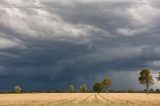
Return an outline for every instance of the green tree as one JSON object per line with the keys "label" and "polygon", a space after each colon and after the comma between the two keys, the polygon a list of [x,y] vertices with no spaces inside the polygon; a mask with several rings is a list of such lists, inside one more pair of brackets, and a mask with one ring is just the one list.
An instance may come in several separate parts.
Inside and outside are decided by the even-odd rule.
{"label": "green tree", "polygon": [[146,87],[146,91],[148,95],[149,93],[149,89],[154,83],[153,78],[149,69],[147,68],[145,68],[141,70],[140,75],[138,79],[139,83]]}
{"label": "green tree", "polygon": [[105,80],[102,81],[103,86],[103,90],[106,90],[108,94],[109,87],[112,85],[112,80],[108,77],[107,77],[103,79]]}
{"label": "green tree", "polygon": [[74,85],[70,85],[69,88],[69,92],[73,93],[75,90],[75,89]]}
{"label": "green tree", "polygon": [[15,92],[17,93],[21,93],[22,92],[22,88],[19,86],[15,86]]}
{"label": "green tree", "polygon": [[103,84],[99,82],[97,83],[95,83],[93,87],[93,91],[98,93],[98,95],[101,91],[102,93],[103,88]]}
{"label": "green tree", "polygon": [[84,92],[82,93],[88,92],[88,88],[86,84],[82,84],[80,87],[81,92]]}

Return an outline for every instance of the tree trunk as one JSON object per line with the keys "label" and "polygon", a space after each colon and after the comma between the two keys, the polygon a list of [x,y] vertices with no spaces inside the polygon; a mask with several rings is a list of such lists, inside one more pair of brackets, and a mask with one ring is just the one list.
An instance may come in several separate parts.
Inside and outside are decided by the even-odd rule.
{"label": "tree trunk", "polygon": [[146,92],[148,96],[149,94],[149,86],[147,84]]}

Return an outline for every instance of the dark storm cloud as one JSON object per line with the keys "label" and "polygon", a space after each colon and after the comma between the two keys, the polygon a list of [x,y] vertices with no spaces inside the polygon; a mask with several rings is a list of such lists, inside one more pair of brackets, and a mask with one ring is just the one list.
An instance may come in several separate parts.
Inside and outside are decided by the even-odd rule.
{"label": "dark storm cloud", "polygon": [[[95,82],[101,79],[107,75],[110,75],[114,81],[113,88],[126,89],[132,87],[138,88],[137,81],[137,71],[144,67],[149,67],[157,72],[160,59],[160,43],[159,28],[160,28],[158,19],[160,15],[160,10],[157,4],[151,4],[146,1],[146,4],[135,4],[129,1],[108,2],[100,1],[91,2],[79,1],[58,2],[38,0],[18,0],[14,3],[9,0],[5,1],[0,1],[0,68],[1,82],[5,81],[10,82],[3,89],[8,87],[9,88],[15,84],[19,84],[23,86],[27,89],[64,89],[70,84],[74,84],[77,86],[83,83],[87,83],[90,87]],[[118,85],[117,80],[120,83],[125,81],[125,85]],[[117,73],[120,73],[121,79],[120,81],[117,77]],[[127,79],[123,79],[125,75]],[[133,86],[130,84],[133,83]]]}

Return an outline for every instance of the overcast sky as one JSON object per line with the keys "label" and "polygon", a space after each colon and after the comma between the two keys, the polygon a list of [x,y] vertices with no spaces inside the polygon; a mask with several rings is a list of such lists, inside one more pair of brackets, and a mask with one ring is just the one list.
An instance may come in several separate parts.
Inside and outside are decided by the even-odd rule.
{"label": "overcast sky", "polygon": [[[63,0],[56,2],[52,0],[0,0],[0,85],[1,83],[0,90],[12,90],[15,85],[19,85],[26,90],[42,90],[63,89],[67,89],[70,84],[74,84],[78,89],[80,84],[86,83],[91,88],[94,83],[102,80],[106,76],[112,77],[113,82],[112,89],[127,89],[131,88],[138,89],[143,89],[143,86],[139,85],[137,80],[141,69],[146,67],[151,69],[154,76],[160,69],[160,12],[160,3],[158,3],[154,0],[100,0]],[[153,88],[160,88],[157,82]]]}

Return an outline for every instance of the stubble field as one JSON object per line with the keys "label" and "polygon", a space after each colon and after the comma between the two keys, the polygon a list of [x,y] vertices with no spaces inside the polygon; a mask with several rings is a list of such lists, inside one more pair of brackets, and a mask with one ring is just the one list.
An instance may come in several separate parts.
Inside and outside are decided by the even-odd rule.
{"label": "stubble field", "polygon": [[150,94],[150,95],[135,93],[112,93],[108,94],[104,93],[99,94],[93,93],[74,93],[72,94],[68,93],[37,93],[33,94],[0,94],[0,106],[160,106],[160,94]]}

